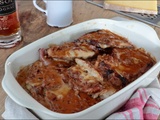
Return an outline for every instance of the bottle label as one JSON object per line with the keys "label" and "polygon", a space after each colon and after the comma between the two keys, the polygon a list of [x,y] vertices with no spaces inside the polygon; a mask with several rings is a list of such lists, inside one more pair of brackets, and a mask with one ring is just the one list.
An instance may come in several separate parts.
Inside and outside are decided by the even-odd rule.
{"label": "bottle label", "polygon": [[16,7],[15,0],[0,0],[0,16],[2,16],[10,14],[16,11]]}

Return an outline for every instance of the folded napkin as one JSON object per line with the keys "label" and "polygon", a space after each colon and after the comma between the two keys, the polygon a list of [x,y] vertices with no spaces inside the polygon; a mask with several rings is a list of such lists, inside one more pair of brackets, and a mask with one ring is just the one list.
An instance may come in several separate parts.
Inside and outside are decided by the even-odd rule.
{"label": "folded napkin", "polygon": [[24,119],[36,119],[34,120],[39,119],[37,117],[32,114],[29,110],[24,107],[21,106],[14,102],[11,98],[7,97],[5,101],[5,111],[2,115],[2,117],[5,119],[9,119],[7,120],[11,119],[15,119],[15,120],[19,119],[23,120]]}
{"label": "folded napkin", "polygon": [[[118,118],[119,119],[128,120],[135,119],[144,120],[142,119],[149,120],[157,120],[160,114],[160,90],[158,82],[157,83],[157,88],[150,88],[152,87],[146,88],[139,88],[131,97],[127,102],[118,112],[114,113],[107,118],[105,119],[111,119],[113,120]],[[156,85],[155,83],[153,84],[149,86]]]}
{"label": "folded napkin", "polygon": [[[124,106],[117,112],[108,117],[107,119],[117,119],[117,118],[126,120],[131,119],[139,119],[143,120],[144,119],[153,120],[157,120],[159,115],[160,115],[160,89],[152,88],[141,88],[137,90]],[[159,92],[159,96],[158,94]]]}
{"label": "folded napkin", "polygon": [[[158,80],[156,79],[146,88],[140,88],[135,92],[124,106],[117,112],[110,115],[106,120],[109,119],[124,119],[122,120],[140,119],[157,120],[159,115],[160,115],[160,89]],[[34,115],[27,109],[17,104],[11,99],[8,96],[5,101],[5,111],[2,115],[3,118],[6,119],[39,119]]]}

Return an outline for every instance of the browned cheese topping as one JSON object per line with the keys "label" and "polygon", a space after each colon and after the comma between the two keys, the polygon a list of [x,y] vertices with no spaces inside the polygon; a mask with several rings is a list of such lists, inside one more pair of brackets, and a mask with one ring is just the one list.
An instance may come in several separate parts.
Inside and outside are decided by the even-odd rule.
{"label": "browned cheese topping", "polygon": [[97,103],[113,94],[126,86],[135,80],[143,74],[153,66],[156,62],[152,57],[141,48],[137,48],[133,45],[125,38],[118,35],[107,30],[99,30],[92,32],[88,33],[82,36],[78,39],[72,42],[67,42],[63,44],[59,45],[53,45],[47,49],[41,48],[39,50],[39,54],[40,58],[34,63],[24,67],[19,71],[17,76],[17,80],[24,89],[34,98],[43,105],[49,109],[56,112],[63,113],[73,113],[81,111]]}

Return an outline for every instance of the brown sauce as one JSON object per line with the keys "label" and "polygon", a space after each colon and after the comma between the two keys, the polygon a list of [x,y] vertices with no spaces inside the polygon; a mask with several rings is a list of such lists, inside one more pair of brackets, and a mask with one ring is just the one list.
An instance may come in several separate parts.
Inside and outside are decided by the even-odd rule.
{"label": "brown sauce", "polygon": [[[60,86],[61,82],[58,77],[58,76],[53,69],[55,64],[53,64],[49,66],[44,66],[41,61],[37,61],[31,65],[27,66],[20,70],[17,76],[17,80],[22,87],[38,101],[46,107],[51,110],[55,112],[64,113],[73,113],[81,111],[101,101],[99,98],[95,99],[85,93],[81,92],[77,92],[72,89],[69,89],[69,90],[62,98],[58,99],[53,95],[49,95],[48,93],[48,97],[44,92],[48,91],[52,91],[54,87],[56,87]],[[28,83],[35,84],[35,86],[34,87],[28,86]],[[41,81],[40,79],[43,79],[43,82],[38,83],[38,79]],[[51,78],[56,78],[56,80],[48,80]],[[45,84],[44,86],[44,82],[45,80]]]}

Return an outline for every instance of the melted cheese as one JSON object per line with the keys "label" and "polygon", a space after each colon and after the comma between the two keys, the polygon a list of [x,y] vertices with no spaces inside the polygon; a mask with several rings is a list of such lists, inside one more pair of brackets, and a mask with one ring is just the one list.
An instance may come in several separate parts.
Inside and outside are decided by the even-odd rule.
{"label": "melted cheese", "polygon": [[99,71],[97,71],[89,64],[87,62],[80,59],[75,59],[75,60],[77,64],[78,65],[72,68],[74,71],[77,71],[81,73],[80,75],[83,79],[81,80],[89,83],[98,82],[96,81],[103,82],[103,77],[97,72]]}
{"label": "melted cheese", "polygon": [[50,91],[51,93],[55,94],[58,99],[62,99],[71,89],[67,84],[63,84],[60,88],[56,90]]}

